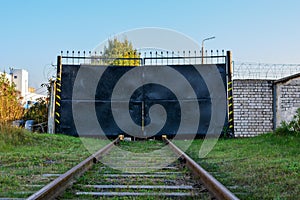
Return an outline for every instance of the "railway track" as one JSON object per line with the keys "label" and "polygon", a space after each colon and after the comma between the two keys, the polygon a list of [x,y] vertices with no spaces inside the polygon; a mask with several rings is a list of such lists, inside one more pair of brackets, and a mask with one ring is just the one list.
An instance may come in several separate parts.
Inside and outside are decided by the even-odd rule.
{"label": "railway track", "polygon": [[[120,137],[115,140],[68,171],[29,197],[30,200],[37,199],[92,199],[99,198],[104,199],[108,198],[123,199],[221,199],[239,199],[233,194],[170,141],[164,136],[164,143],[153,142],[149,144],[144,152],[138,152],[144,141],[136,142],[132,142],[130,146],[125,145],[129,142],[120,142]],[[115,145],[120,143],[122,145]]]}

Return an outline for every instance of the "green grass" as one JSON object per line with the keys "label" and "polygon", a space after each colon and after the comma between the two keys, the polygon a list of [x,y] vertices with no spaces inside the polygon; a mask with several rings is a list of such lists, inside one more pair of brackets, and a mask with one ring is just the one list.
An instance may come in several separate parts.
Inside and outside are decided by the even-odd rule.
{"label": "green grass", "polygon": [[[216,178],[233,192],[241,199],[299,199],[300,195],[300,137],[291,135],[281,136],[270,134],[266,134],[253,138],[227,139],[220,139],[212,151],[203,159],[198,159],[198,154],[202,141],[200,140],[195,140],[188,150],[187,153],[194,159],[204,168],[213,174]],[[175,143],[179,145],[185,141],[176,141]]]}
{"label": "green grass", "polygon": [[[82,160],[90,155],[90,153],[82,143],[82,140],[78,138],[62,135],[39,134],[35,133],[30,133],[23,130],[1,125],[0,128],[0,197],[8,197],[23,198],[27,197],[55,178],[55,176],[49,177],[43,176],[43,174],[60,174],[65,172],[69,169],[74,166]],[[92,139],[83,139],[91,145],[95,146],[95,150],[105,145],[108,141],[104,141]]]}
{"label": "green grass", "polygon": [[[193,185],[199,182],[189,179],[190,175],[186,168],[181,169],[181,165],[175,158],[175,163],[168,163],[180,168],[176,170],[178,173],[168,174],[164,177],[159,177],[151,171],[143,172],[151,176],[149,177],[140,176],[142,177],[113,177],[107,176],[107,173],[116,175],[118,174],[122,174],[123,172],[119,170],[111,168],[103,163],[108,163],[104,160],[113,160],[113,163],[123,163],[118,166],[126,167],[126,163],[131,165],[131,161],[135,161],[136,159],[141,159],[146,163],[155,163],[157,159],[147,155],[136,157],[127,156],[121,152],[123,151],[130,151],[136,153],[148,153],[160,149],[165,146],[161,141],[139,141],[133,142],[125,141],[121,141],[118,150],[112,150],[98,163],[92,167],[92,170],[87,171],[84,175],[77,179],[76,183],[62,195],[61,199],[112,199],[111,197],[97,197],[90,195],[76,195],[76,192],[80,191],[91,192],[133,192],[148,193],[149,195],[137,197],[114,197],[113,199],[142,199],[140,200],[149,199],[171,199],[173,198],[151,196],[151,193],[181,192],[193,192],[189,190],[179,189],[174,190],[170,189],[132,189],[128,188],[102,189],[89,188],[85,185],[175,185],[173,184],[182,185]],[[174,169],[158,169],[154,171],[157,172],[164,173],[169,172],[174,172]],[[205,197],[199,199],[209,199],[209,194],[200,194]],[[135,166],[142,166],[139,160]],[[155,156],[161,156],[165,157],[163,153]],[[183,199],[196,199],[191,197]],[[176,199],[182,199],[181,197]]]}
{"label": "green grass", "polygon": [[[203,159],[198,159],[198,153],[203,140],[195,140],[190,147],[187,152],[194,159],[210,172],[241,199],[299,199],[300,193],[300,136],[266,134],[253,138],[231,139],[220,139],[214,149]],[[61,135],[56,135],[29,133],[21,129],[16,129],[1,125],[0,128],[0,198],[3,197],[25,198],[56,177],[46,177],[42,174],[58,174],[63,173],[75,165],[84,158],[91,154],[82,143],[82,139]],[[124,142],[121,149],[137,152],[150,152],[163,146],[163,145],[154,141],[148,141],[137,144],[135,148],[131,148],[131,144]],[[85,144],[89,143],[96,150],[105,145],[109,141],[104,141],[92,139],[85,139]],[[185,143],[185,141],[175,141],[179,146]],[[147,145],[148,142],[153,145]]]}

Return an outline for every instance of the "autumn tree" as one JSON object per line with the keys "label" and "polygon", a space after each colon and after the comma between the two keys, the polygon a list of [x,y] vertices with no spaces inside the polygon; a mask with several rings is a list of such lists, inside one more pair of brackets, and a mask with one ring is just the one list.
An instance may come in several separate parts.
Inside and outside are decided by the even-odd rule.
{"label": "autumn tree", "polygon": [[123,66],[121,65],[128,66],[139,66],[140,64],[140,59],[139,61],[140,56],[138,52],[133,47],[132,43],[130,42],[126,39],[124,41],[120,41],[116,38],[115,38],[111,40],[108,40],[108,45],[104,47],[104,52],[103,50],[102,58],[106,64],[114,65],[118,65]]}
{"label": "autumn tree", "polygon": [[17,119],[21,119],[23,114],[23,110],[24,110],[21,104],[21,101],[20,92],[16,91],[14,84],[9,82],[10,81],[6,78],[5,74],[1,74],[0,77],[0,122],[7,122],[12,121]]}

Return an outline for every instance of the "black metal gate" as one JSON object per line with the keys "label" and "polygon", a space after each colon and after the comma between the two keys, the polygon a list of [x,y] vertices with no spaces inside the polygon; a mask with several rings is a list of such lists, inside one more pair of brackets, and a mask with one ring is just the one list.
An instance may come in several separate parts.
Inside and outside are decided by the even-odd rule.
{"label": "black metal gate", "polygon": [[156,57],[132,58],[138,60],[139,66],[120,65],[116,66],[104,64],[102,57],[90,56],[59,56],[56,86],[55,111],[55,132],[79,136],[115,136],[122,134],[138,137],[147,138],[164,134],[172,136],[178,135],[183,137],[199,135],[213,134],[225,130],[224,126],[233,129],[233,115],[228,117],[232,110],[228,111],[228,106],[233,104],[227,101],[228,94],[230,95],[228,99],[232,99],[227,86],[231,84],[230,73],[230,52],[226,55],[211,55],[205,57],[207,63],[197,64],[204,59],[198,56]]}

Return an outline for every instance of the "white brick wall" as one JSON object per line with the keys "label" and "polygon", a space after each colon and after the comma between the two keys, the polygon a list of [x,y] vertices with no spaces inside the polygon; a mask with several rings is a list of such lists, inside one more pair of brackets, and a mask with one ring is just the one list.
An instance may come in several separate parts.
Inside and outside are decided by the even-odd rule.
{"label": "white brick wall", "polygon": [[290,121],[293,117],[295,115],[296,111],[300,106],[300,77],[296,77],[287,81],[279,82],[276,83],[276,96],[277,94],[276,103],[276,127],[278,127],[283,120],[286,121]]}
{"label": "white brick wall", "polygon": [[263,133],[272,131],[273,129],[273,81],[267,80],[234,80],[233,83],[234,114],[234,131],[236,137],[246,137],[258,135]]}

